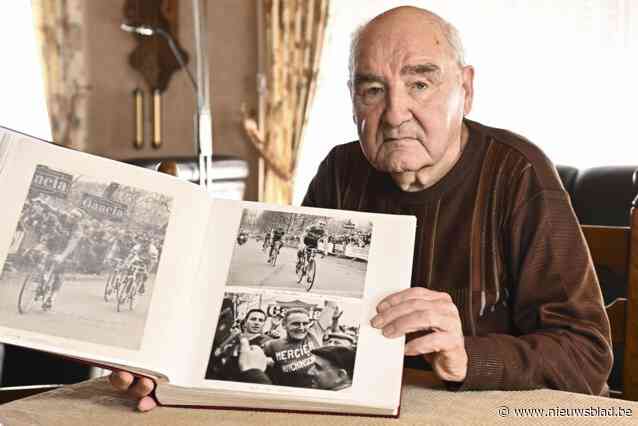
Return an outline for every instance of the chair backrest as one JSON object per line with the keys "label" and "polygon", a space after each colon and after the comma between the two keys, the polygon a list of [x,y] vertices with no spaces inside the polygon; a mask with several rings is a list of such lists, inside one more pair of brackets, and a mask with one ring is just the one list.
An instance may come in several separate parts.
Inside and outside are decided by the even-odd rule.
{"label": "chair backrest", "polygon": [[[581,225],[582,230],[587,241],[603,292],[607,295],[606,306],[611,325],[612,339],[614,346],[622,349],[615,362],[622,362],[622,384],[620,389],[612,389],[612,396],[630,400],[638,400],[638,208],[634,206],[630,215],[630,226],[626,227],[614,226],[603,226]],[[638,202],[638,197],[634,202]]]}
{"label": "chair backrest", "polygon": [[556,169],[565,189],[569,195],[575,212],[581,224],[612,226],[629,226],[627,211],[631,208],[632,201],[638,192],[638,166],[608,166],[579,169],[564,165],[557,165]]}

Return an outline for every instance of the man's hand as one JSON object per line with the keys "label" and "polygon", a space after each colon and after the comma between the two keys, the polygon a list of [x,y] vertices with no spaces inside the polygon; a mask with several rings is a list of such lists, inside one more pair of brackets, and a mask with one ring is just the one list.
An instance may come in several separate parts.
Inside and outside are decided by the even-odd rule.
{"label": "man's hand", "polygon": [[434,291],[423,288],[415,287],[395,293],[383,299],[377,306],[377,314],[371,321],[373,327],[382,329],[383,335],[390,338],[397,337],[410,333],[419,332],[427,333],[406,342],[405,354],[409,356],[422,355],[432,366],[436,374],[443,380],[455,382],[461,382],[466,379],[468,358],[465,349],[461,322],[458,310],[447,293]]}
{"label": "man's hand", "polygon": [[239,353],[238,362],[240,371],[243,372],[252,369],[257,369],[263,372],[266,370],[267,364],[267,358],[261,348],[255,345],[250,345],[248,339],[242,336],[239,343]]}
{"label": "man's hand", "polygon": [[153,390],[155,386],[154,382],[150,379],[143,377],[135,377],[130,373],[122,371],[113,371],[109,377],[110,383],[118,390],[126,392],[131,396],[139,400],[137,407],[139,411],[145,412],[155,408],[157,404],[153,397],[149,395]]}

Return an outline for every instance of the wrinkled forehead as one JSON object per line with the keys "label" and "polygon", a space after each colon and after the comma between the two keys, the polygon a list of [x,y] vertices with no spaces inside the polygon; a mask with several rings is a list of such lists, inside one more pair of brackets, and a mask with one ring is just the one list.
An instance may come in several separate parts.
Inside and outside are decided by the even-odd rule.
{"label": "wrinkled forehead", "polygon": [[454,54],[450,45],[437,22],[422,17],[418,19],[412,19],[400,25],[396,22],[372,23],[362,30],[354,51],[353,63],[355,72],[372,72],[382,67],[387,67],[394,70],[399,70],[406,65],[415,65],[425,63],[435,64],[442,69],[448,68],[450,63],[454,63]]}

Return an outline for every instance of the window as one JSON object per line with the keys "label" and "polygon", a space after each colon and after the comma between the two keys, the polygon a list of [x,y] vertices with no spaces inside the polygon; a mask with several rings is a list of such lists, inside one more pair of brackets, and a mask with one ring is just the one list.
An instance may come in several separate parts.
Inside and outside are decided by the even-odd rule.
{"label": "window", "polygon": [[36,40],[31,8],[31,3],[27,1],[3,2],[1,9],[2,22],[0,26],[0,48],[3,58],[0,68],[0,125],[51,141],[51,133],[45,98],[39,49]]}
{"label": "window", "polygon": [[294,203],[299,203],[319,163],[334,145],[357,139],[347,87],[347,64],[350,35],[353,29],[384,10],[406,4],[428,8],[454,24],[460,31],[464,42],[467,62],[475,66],[475,96],[473,109],[468,118],[490,125],[511,130],[526,137],[542,148],[553,162],[582,168],[600,165],[638,164],[638,138],[634,128],[638,90],[635,79],[638,74],[638,2],[631,0],[478,0],[463,2],[444,0],[412,1],[372,0],[333,1],[322,59],[319,79],[295,181]]}

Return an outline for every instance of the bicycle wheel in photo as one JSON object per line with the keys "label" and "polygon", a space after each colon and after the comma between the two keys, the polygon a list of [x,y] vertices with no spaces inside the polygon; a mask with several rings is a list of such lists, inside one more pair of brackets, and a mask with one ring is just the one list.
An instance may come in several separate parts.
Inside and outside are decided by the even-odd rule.
{"label": "bicycle wheel in photo", "polygon": [[126,303],[129,297],[131,288],[133,286],[131,281],[133,280],[129,277],[126,277],[122,283],[120,283],[121,287],[118,293],[117,298],[117,312],[123,311],[123,307]]}
{"label": "bicycle wheel in photo", "polygon": [[271,262],[270,262],[272,266],[275,266],[276,264],[279,252],[279,250],[278,248],[274,248],[273,251],[273,253],[271,257]]}
{"label": "bicycle wheel in photo", "polygon": [[136,278],[131,287],[132,287],[131,290],[129,300],[129,309],[132,311],[135,307],[137,303],[138,294],[138,290],[140,287],[142,283],[142,278]]}
{"label": "bicycle wheel in photo", "polygon": [[316,263],[314,259],[310,259],[307,269],[306,274],[306,278],[304,281],[304,286],[306,290],[306,291],[310,291],[313,286],[315,280],[316,270]]}
{"label": "bicycle wheel in photo", "polygon": [[305,269],[305,262],[303,263],[298,262],[296,267],[297,281],[299,283],[301,283],[304,277],[306,272]]}
{"label": "bicycle wheel in photo", "polygon": [[36,299],[39,289],[40,283],[33,279],[41,278],[41,274],[35,272],[31,272],[26,276],[19,293],[18,302],[18,311],[20,314],[24,314],[30,311],[35,303]]}
{"label": "bicycle wheel in photo", "polygon": [[114,298],[112,297],[117,297],[116,291],[117,287],[116,287],[118,276],[117,272],[112,271],[109,275],[105,284],[104,293],[104,301],[109,302]]}

